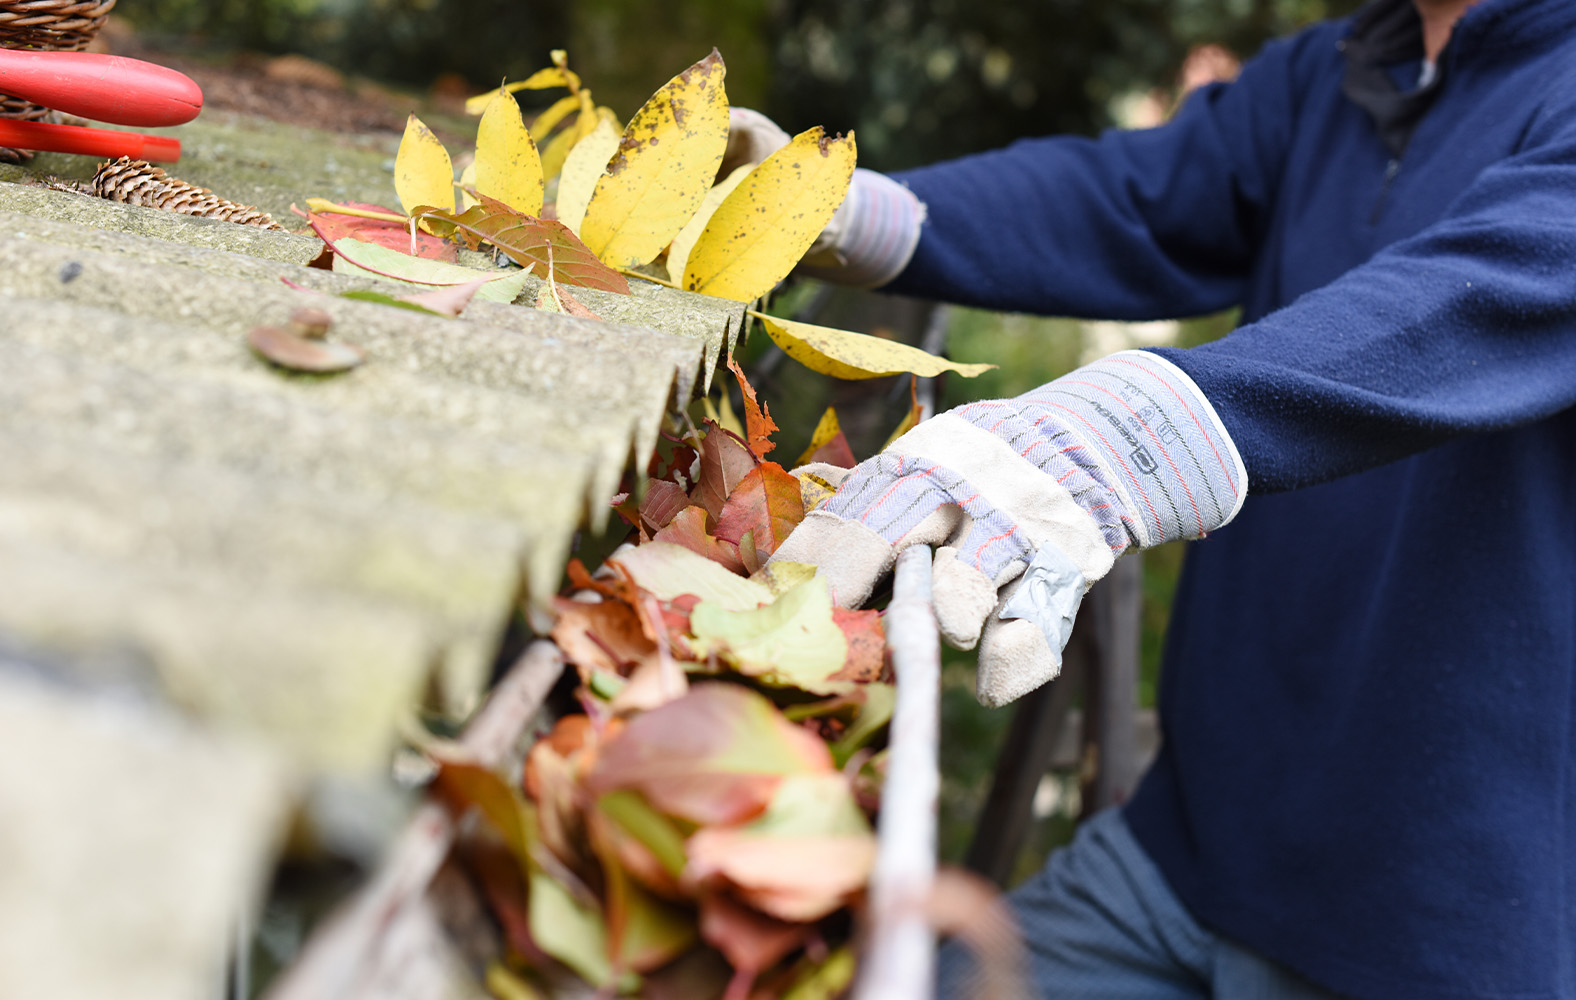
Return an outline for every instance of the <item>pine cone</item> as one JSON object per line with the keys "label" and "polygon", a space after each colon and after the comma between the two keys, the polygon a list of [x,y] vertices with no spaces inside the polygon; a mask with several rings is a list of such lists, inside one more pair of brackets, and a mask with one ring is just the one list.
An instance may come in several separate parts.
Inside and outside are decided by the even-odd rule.
{"label": "pine cone", "polygon": [[164,170],[145,161],[123,157],[101,165],[87,187],[87,193],[116,202],[155,208],[282,231],[281,227],[266,213],[258,209],[226,200],[208,190],[168,176]]}

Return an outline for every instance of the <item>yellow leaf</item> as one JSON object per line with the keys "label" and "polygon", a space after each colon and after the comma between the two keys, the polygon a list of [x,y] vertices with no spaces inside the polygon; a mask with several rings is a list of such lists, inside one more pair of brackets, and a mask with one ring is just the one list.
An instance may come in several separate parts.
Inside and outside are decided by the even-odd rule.
{"label": "yellow leaf", "polygon": [[733,433],[742,440],[748,440],[746,429],[733,409],[730,396],[725,387],[722,387],[717,408],[713,418],[724,429]]}
{"label": "yellow leaf", "polygon": [[909,372],[924,377],[933,377],[945,371],[955,372],[966,377],[975,377],[998,366],[991,364],[969,364],[954,362],[901,343],[861,334],[782,319],[751,311],[764,325],[770,338],[791,357],[813,370],[837,378],[851,380],[865,379]]}
{"label": "yellow leaf", "polygon": [[577,96],[578,111],[574,120],[550,139],[542,151],[542,170],[545,177],[551,178],[559,175],[569,153],[578,142],[595,130],[599,121],[590,89],[582,89]]}
{"label": "yellow leaf", "polygon": [[670,245],[667,260],[667,269],[670,281],[681,285],[686,265],[698,240],[714,213],[723,202],[755,168],[752,163],[736,169],[723,181],[709,191],[696,213],[674,238]]}
{"label": "yellow leaf", "polygon": [[662,86],[630,122],[606,174],[599,180],[582,225],[582,240],[609,266],[629,268],[646,264],[668,245],[700,206],[712,184],[728,140],[728,103],[723,84],[725,66],[715,48],[711,54]]}
{"label": "yellow leaf", "polygon": [[841,433],[840,423],[834,407],[829,406],[822,415],[813,433],[810,443],[796,461],[794,466],[801,466],[810,462],[817,451]]}
{"label": "yellow leaf", "polygon": [[682,283],[684,288],[739,301],[753,301],[769,291],[792,270],[825,227],[846,195],[856,160],[854,136],[827,138],[818,126],[803,133],[761,163],[713,215],[692,250]]}
{"label": "yellow leaf", "polygon": [[422,205],[451,210],[455,208],[453,167],[448,152],[428,127],[413,114],[409,118],[395,161],[395,188],[402,207],[408,215]]}
{"label": "yellow leaf", "polygon": [[[903,419],[891,434],[883,445],[882,451],[889,447],[921,421],[923,414],[922,409],[915,403],[911,403],[909,410]],[[911,397],[914,389],[911,385]]]}
{"label": "yellow leaf", "polygon": [[800,483],[803,509],[806,514],[818,508],[834,495],[835,491],[829,483],[820,477],[797,470],[794,474]]}
{"label": "yellow leaf", "polygon": [[467,165],[461,173],[459,181],[460,192],[459,197],[461,211],[466,210],[480,203],[478,199],[469,193],[469,189],[476,189],[476,163],[474,159]]}
{"label": "yellow leaf", "polygon": [[476,144],[475,171],[475,187],[479,194],[493,198],[526,215],[540,216],[543,202],[543,168],[535,144],[523,123],[517,101],[501,89],[489,105],[479,124]]}
{"label": "yellow leaf", "polygon": [[561,98],[538,115],[531,123],[529,129],[533,141],[539,144],[569,115],[580,109],[580,98],[574,94]]}
{"label": "yellow leaf", "polygon": [[621,130],[611,112],[605,108],[598,108],[598,124],[593,131],[575,144],[565,160],[559,175],[556,205],[557,219],[578,235],[586,209],[596,185],[619,146],[621,138]]}

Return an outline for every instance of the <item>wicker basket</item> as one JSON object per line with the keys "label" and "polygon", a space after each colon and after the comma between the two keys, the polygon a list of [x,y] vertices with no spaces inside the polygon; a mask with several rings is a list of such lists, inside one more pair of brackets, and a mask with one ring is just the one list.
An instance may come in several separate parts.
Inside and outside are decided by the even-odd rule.
{"label": "wicker basket", "polygon": [[[0,0],[0,47],[75,51],[85,49],[107,19],[117,0]],[[29,121],[42,120],[50,114],[49,109],[18,98],[0,94],[0,116]],[[31,154],[0,148],[0,161],[15,162],[29,158]]]}

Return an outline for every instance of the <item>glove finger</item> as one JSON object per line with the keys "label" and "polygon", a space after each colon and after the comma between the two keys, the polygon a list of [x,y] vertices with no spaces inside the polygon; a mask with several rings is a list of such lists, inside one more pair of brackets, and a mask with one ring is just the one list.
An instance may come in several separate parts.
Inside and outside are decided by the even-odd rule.
{"label": "glove finger", "polygon": [[1039,625],[1027,619],[1000,619],[999,612],[1022,584],[1021,577],[1002,589],[1000,602],[985,621],[980,639],[976,685],[976,697],[986,707],[1001,707],[1034,690],[1059,675],[1061,668],[1061,649],[1051,649]]}
{"label": "glove finger", "polygon": [[950,645],[961,650],[973,649],[979,641],[982,628],[991,614],[998,606],[998,588],[1021,573],[1024,563],[1017,561],[1003,573],[1005,578],[991,579],[975,566],[959,560],[956,547],[944,546],[936,550],[932,573],[933,604],[942,638]]}
{"label": "glove finger", "polygon": [[723,160],[719,165],[718,178],[724,178],[740,166],[760,163],[787,144],[791,137],[770,118],[749,108],[736,107],[729,110],[730,124],[728,140]]}
{"label": "glove finger", "polygon": [[895,560],[896,550],[893,545],[861,523],[816,510],[809,513],[770,558],[769,563],[792,562],[812,564],[826,581],[833,601],[842,607],[857,608],[868,599],[877,581],[890,570]]}

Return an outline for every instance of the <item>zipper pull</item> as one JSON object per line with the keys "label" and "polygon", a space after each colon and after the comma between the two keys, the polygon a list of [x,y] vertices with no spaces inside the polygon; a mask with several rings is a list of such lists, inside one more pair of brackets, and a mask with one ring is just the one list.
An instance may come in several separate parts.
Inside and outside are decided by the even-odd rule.
{"label": "zipper pull", "polygon": [[1371,226],[1377,224],[1387,199],[1388,192],[1393,181],[1398,174],[1401,167],[1401,162],[1399,158],[1393,158],[1388,161],[1384,172],[1382,188],[1370,215],[1369,222]]}

